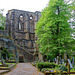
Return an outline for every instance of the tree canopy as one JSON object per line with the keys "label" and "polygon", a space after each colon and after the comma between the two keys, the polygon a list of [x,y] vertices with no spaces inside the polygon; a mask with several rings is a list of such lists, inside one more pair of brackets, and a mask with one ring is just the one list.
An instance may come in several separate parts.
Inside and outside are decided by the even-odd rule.
{"label": "tree canopy", "polygon": [[5,24],[5,17],[3,15],[3,10],[1,8],[0,13],[0,30],[4,30]]}
{"label": "tree canopy", "polygon": [[72,43],[74,40],[72,37],[73,30],[72,29],[70,25],[70,21],[69,21],[72,17],[72,13],[71,15],[72,10],[70,9],[71,7],[72,6],[63,0],[50,0],[49,3],[46,8],[45,7],[41,14],[43,16],[39,18],[41,19],[37,22],[36,27],[36,34],[38,37],[37,44],[38,42],[39,51],[43,54],[52,54],[52,52],[54,56],[60,55],[58,54],[60,53],[65,53],[70,54],[71,50],[75,48],[73,45],[72,47]]}

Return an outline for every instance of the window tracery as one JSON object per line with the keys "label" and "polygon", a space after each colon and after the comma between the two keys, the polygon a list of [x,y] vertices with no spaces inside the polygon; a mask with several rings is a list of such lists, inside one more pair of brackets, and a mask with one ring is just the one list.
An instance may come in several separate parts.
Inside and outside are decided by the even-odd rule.
{"label": "window tracery", "polygon": [[19,30],[21,30],[21,24],[19,22]]}
{"label": "window tracery", "polygon": [[30,22],[29,20],[30,24],[30,32],[33,33],[34,27],[34,17],[31,15],[29,18]]}
{"label": "window tracery", "polygon": [[21,14],[19,18],[22,22],[23,20],[23,16]]}
{"label": "window tracery", "polygon": [[18,28],[19,30],[23,30],[23,23],[24,19],[23,15],[20,15],[19,17],[19,21]]}

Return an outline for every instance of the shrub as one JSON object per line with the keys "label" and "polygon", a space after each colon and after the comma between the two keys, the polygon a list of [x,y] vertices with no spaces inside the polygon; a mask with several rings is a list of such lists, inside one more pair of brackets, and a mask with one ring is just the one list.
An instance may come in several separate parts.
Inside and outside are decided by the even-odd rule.
{"label": "shrub", "polygon": [[47,55],[47,59],[49,62],[49,59],[52,63],[53,61],[56,56],[55,57],[54,53],[50,53],[48,54]]}
{"label": "shrub", "polygon": [[40,71],[45,72],[43,71],[47,71],[54,70],[49,68],[44,68]]}
{"label": "shrub", "polygon": [[40,70],[40,72],[42,68],[53,68],[58,67],[58,65],[54,63],[50,63],[46,62],[45,63],[39,62],[41,63],[37,63],[37,66]]}
{"label": "shrub", "polygon": [[35,61],[35,63],[39,63],[39,61]]}
{"label": "shrub", "polygon": [[36,66],[36,63],[32,63],[33,66]]}
{"label": "shrub", "polygon": [[2,52],[1,53],[1,57],[4,57],[2,58],[6,60],[6,55],[7,53],[7,57],[10,58],[10,54],[8,50],[5,48],[1,48]]}
{"label": "shrub", "polygon": [[0,26],[0,30],[4,30],[4,27]]}
{"label": "shrub", "polygon": [[58,70],[64,71],[68,71],[67,67],[63,66],[62,66],[58,68],[60,69]]}

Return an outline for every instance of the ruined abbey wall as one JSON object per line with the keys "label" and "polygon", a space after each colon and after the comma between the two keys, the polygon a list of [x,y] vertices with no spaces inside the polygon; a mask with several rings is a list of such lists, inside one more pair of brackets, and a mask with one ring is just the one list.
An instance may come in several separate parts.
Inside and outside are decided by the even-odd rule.
{"label": "ruined abbey wall", "polygon": [[[36,41],[35,36],[35,31],[36,23],[39,19],[41,15],[41,12],[35,11],[37,12],[31,12],[19,10],[13,9],[14,10],[9,10],[6,16],[6,29],[10,37],[12,37],[17,45],[18,45],[17,48],[19,51],[19,56],[22,55],[24,56],[25,61],[32,61],[36,59],[37,58],[36,55],[34,59],[34,56],[31,56],[32,53],[32,55],[37,52],[36,48],[35,39]],[[27,50],[28,53],[26,53]]]}

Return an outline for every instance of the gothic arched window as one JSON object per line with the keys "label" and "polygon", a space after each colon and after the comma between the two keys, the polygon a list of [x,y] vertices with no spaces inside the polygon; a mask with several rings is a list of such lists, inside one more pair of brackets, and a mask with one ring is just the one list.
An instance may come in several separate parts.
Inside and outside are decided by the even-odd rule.
{"label": "gothic arched window", "polygon": [[30,27],[30,32],[33,33],[34,27],[34,17],[32,15],[29,17]]}
{"label": "gothic arched window", "polygon": [[33,16],[32,15],[28,18],[31,20],[33,20]]}
{"label": "gothic arched window", "polygon": [[18,28],[19,30],[23,30],[23,22],[24,18],[23,15],[20,15],[19,18]]}
{"label": "gothic arched window", "polygon": [[23,21],[23,15],[20,15],[19,19],[21,20],[19,21]]}
{"label": "gothic arched window", "polygon": [[19,30],[21,30],[21,24],[19,22]]}
{"label": "gothic arched window", "polygon": [[31,15],[29,19],[32,20],[33,18]]}

